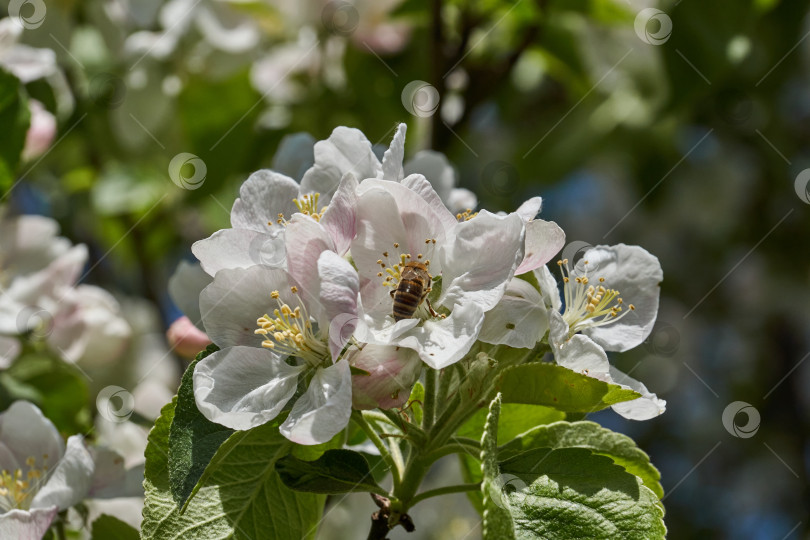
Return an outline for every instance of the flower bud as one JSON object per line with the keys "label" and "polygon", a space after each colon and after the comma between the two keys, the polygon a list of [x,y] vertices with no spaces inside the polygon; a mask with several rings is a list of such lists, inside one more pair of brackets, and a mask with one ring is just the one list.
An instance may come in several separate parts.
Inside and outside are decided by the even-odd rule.
{"label": "flower bud", "polygon": [[419,377],[422,364],[418,355],[414,350],[400,347],[367,344],[363,348],[350,350],[348,358],[351,366],[369,373],[352,375],[352,400],[354,409],[372,409],[377,408],[388,409],[402,406],[410,395],[411,389]]}
{"label": "flower bud", "polygon": [[200,330],[192,323],[188,317],[182,316],[172,323],[167,332],[167,340],[175,352],[182,357],[187,358],[194,358],[199,352],[204,350],[211,342],[207,334]]}
{"label": "flower bud", "polygon": [[56,120],[53,114],[48,111],[39,101],[34,100],[30,100],[29,105],[31,116],[29,129],[26,134],[25,144],[22,154],[24,160],[28,161],[36,158],[42,155],[50,146],[56,134]]}

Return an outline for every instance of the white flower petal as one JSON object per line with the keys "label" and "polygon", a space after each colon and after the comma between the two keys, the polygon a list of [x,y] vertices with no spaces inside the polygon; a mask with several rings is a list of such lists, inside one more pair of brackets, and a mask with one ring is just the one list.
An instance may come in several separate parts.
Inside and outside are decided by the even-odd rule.
{"label": "white flower petal", "polygon": [[87,366],[108,364],[120,356],[129,344],[133,332],[129,324],[121,315],[120,305],[112,295],[103,289],[90,285],[80,285],[62,295],[60,304],[63,308],[54,316],[52,333],[47,338],[47,342],[63,353],[66,360],[73,362],[82,362]]}
{"label": "white flower petal", "polygon": [[332,251],[324,251],[318,259],[317,267],[321,282],[319,300],[325,320],[320,323],[329,327],[329,344],[333,360],[336,360],[339,354],[356,327],[358,320],[357,314],[358,310],[359,277],[350,263]]}
{"label": "white flower petal", "polygon": [[298,210],[293,202],[299,195],[299,185],[289,177],[271,170],[264,169],[253,173],[242,185],[240,189],[240,196],[234,203],[231,213],[231,223],[234,229],[249,229],[261,232],[268,232],[272,228],[278,228],[277,219],[280,212],[286,219]]}
{"label": "white flower petal", "polygon": [[562,303],[557,282],[546,265],[532,271],[540,287],[540,292],[545,306],[552,309],[557,312],[561,311]]}
{"label": "white flower petal", "polygon": [[268,350],[250,347],[233,347],[218,351],[201,360],[195,367],[193,378],[195,400],[200,411],[209,420],[233,429],[244,430],[259,426],[275,418],[295,393],[299,374],[304,370],[304,366],[290,366],[276,354]]}
{"label": "white flower petal", "polygon": [[329,234],[334,244],[335,251],[340,255],[344,255],[348,252],[356,231],[356,214],[358,182],[351,173],[346,173],[342,179],[337,191],[319,222]]}
{"label": "white flower petal", "polygon": [[48,456],[48,464],[52,465],[61,458],[64,453],[64,442],[52,422],[44,416],[40,410],[33,404],[25,401],[15,401],[7,410],[0,414],[0,439],[12,453],[20,465],[24,464],[27,458],[32,457],[36,458],[38,466],[44,454]]}
{"label": "white flower petal", "polygon": [[573,371],[593,377],[606,382],[611,382],[608,374],[610,366],[607,356],[603,349],[586,336],[579,334],[573,336],[568,340],[554,345],[552,349],[557,364]]}
{"label": "white flower petal", "polygon": [[[288,271],[297,285],[302,288],[302,293],[306,295],[308,300],[317,299],[320,285],[317,262],[323,251],[335,251],[334,243],[325,228],[313,219],[298,213],[289,223],[286,229],[287,263]],[[318,314],[311,312],[309,313],[317,318]],[[317,303],[313,303],[311,307],[316,307]]]}
{"label": "white flower petal", "polygon": [[440,305],[451,305],[461,301],[477,303],[485,312],[495,306],[502,296],[510,279],[513,277],[515,269],[523,259],[524,237],[524,225],[519,216],[513,214],[508,216],[498,216],[482,210],[475,218],[457,225],[453,244],[444,247],[441,253],[443,290],[439,301]]}
{"label": "white flower petal", "polygon": [[74,435],[68,438],[65,452],[43,486],[36,494],[31,504],[32,508],[49,508],[56,505],[60,510],[65,510],[82,501],[88,493],[92,484],[95,465],[91,455],[85,446],[82,435]]}
{"label": "white flower petal", "polygon": [[505,294],[495,307],[486,313],[479,339],[485,343],[498,344],[503,344],[518,348],[533,348],[548,330],[548,310],[543,304],[540,293],[529,283],[519,278],[513,278],[509,283]]}
{"label": "white flower petal", "polygon": [[46,267],[60,255],[69,250],[71,246],[69,240],[57,236],[59,232],[59,227],[56,221],[46,217],[35,215],[25,215],[14,218],[4,219],[0,223],[3,233],[0,237],[0,253],[3,253],[3,263],[4,275],[11,276],[33,273]]}
{"label": "white flower petal", "polygon": [[314,149],[315,163],[304,175],[301,181],[301,193],[308,193],[314,192],[319,193],[324,204],[328,204],[340,181],[346,172],[350,172],[360,181],[369,178],[376,178],[382,169],[379,161],[374,154],[370,143],[363,133],[357,129],[340,126],[334,129],[332,133],[328,139],[315,144]]}
{"label": "white flower petal", "polygon": [[427,319],[423,324],[408,331],[398,338],[393,340],[394,344],[416,350],[423,361],[435,369],[441,369],[458,361],[467,353],[475,342],[478,336],[483,323],[484,313],[481,307],[474,303],[455,305],[452,312],[446,319]]}
{"label": "white flower petal", "polygon": [[49,508],[39,508],[28,511],[13,509],[0,515],[0,538],[6,539],[23,540],[41,540],[47,531],[59,510],[56,506]]}
{"label": "white flower petal", "polygon": [[428,150],[424,150],[416,153],[404,166],[404,171],[405,175],[419,174],[423,175],[430,183],[438,194],[442,201],[449,203],[451,192],[457,182],[457,175],[455,170],[445,155],[439,152]]}
{"label": "white flower petal", "polygon": [[349,362],[344,359],[331,366],[318,369],[313,377],[307,390],[295,403],[288,417],[280,426],[280,433],[295,443],[306,445],[320,444],[328,441],[347,426],[351,413],[351,377]]}
{"label": "white flower petal", "polygon": [[299,181],[308,169],[314,165],[314,151],[315,139],[308,133],[301,132],[299,133],[285,135],[282,139],[274,155],[272,163],[272,169],[289,177]]}
{"label": "white flower petal", "polygon": [[622,352],[636,347],[648,337],[654,325],[659,305],[660,283],[663,279],[663,273],[658,259],[639,246],[629,246],[621,244],[614,246],[598,246],[588,250],[576,268],[575,276],[581,273],[582,261],[589,260],[588,267],[597,269],[591,279],[605,277],[604,287],[620,291],[625,305],[634,304],[635,310],[613,323],[601,327],[586,329],[583,333],[589,336],[606,350]]}
{"label": "white flower petal", "polygon": [[202,319],[199,304],[199,296],[203,289],[211,283],[212,277],[204,271],[199,263],[193,263],[183,260],[170,278],[168,284],[168,292],[172,300],[194,325],[202,330]]}
{"label": "white flower petal", "polygon": [[523,220],[527,222],[534,219],[541,210],[542,208],[542,197],[533,197],[524,202],[515,212],[523,218]]}
{"label": "white flower petal", "polygon": [[478,206],[478,200],[475,193],[465,188],[455,188],[451,190],[446,202],[447,206],[451,212],[456,213],[474,209]]}
{"label": "white flower petal", "polygon": [[271,299],[270,293],[275,290],[279,291],[281,301],[294,307],[299,304],[290,291],[289,275],[283,270],[260,266],[253,266],[245,269],[227,269],[219,271],[212,283],[204,289],[200,296],[200,306],[204,325],[209,338],[221,348],[242,345],[259,347],[262,341],[261,337],[253,334],[257,327],[257,319],[267,313],[272,313],[278,306],[275,300]]}
{"label": "white flower petal", "polygon": [[407,127],[406,123],[401,123],[397,128],[391,144],[389,148],[385,153],[382,160],[381,178],[394,181],[400,181],[404,176],[403,167],[405,138]]}
{"label": "white flower petal", "polygon": [[16,338],[10,337],[0,336],[0,370],[8,368],[17,357],[21,350],[21,344]]}
{"label": "white flower petal", "polygon": [[209,237],[195,242],[192,246],[192,252],[200,262],[202,267],[208,275],[213,276],[220,270],[228,268],[245,268],[259,264],[275,267],[283,267],[286,259],[284,228],[280,227],[270,228],[266,227],[264,232],[248,229],[235,228],[219,230]]}
{"label": "white flower petal", "polygon": [[454,228],[458,222],[457,218],[448,210],[443,201],[428,180],[423,176],[419,174],[411,174],[402,180],[402,184],[418,194],[426,201],[447,230]]}
{"label": "white flower petal", "polygon": [[611,366],[609,371],[613,382],[627,388],[634,390],[643,396],[634,400],[620,403],[613,405],[612,409],[620,415],[628,419],[635,420],[647,420],[663,414],[666,409],[666,401],[660,399],[654,394],[649,391],[644,384],[623,373],[619,370]]}
{"label": "white flower petal", "polygon": [[[399,183],[382,180],[366,180],[360,184],[357,212],[357,233],[351,248],[352,256],[361,278],[378,283],[381,290],[382,279],[376,276],[380,268],[376,261],[385,258],[383,254],[387,252],[389,256],[386,260],[389,266],[399,262],[399,254],[411,254],[414,258],[423,253],[423,260],[431,260],[430,271],[435,275],[441,272],[441,262],[434,255],[436,248],[444,242],[446,230],[440,219],[425,200],[418,194]],[[436,244],[426,244],[426,239],[437,239]]]}
{"label": "white flower petal", "polygon": [[520,265],[515,272],[518,275],[536,269],[550,261],[563,247],[565,243],[565,233],[556,223],[542,220],[533,220],[526,223],[525,250],[524,258]]}

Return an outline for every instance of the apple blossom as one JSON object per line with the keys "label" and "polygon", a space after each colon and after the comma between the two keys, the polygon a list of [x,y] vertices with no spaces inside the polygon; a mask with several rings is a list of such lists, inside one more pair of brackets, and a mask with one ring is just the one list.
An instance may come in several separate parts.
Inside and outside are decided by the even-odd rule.
{"label": "apple blossom", "polygon": [[[87,248],[83,245],[74,246],[65,238],[58,236],[58,224],[54,221],[41,215],[0,218],[0,335],[5,343],[24,335],[34,339],[42,339],[69,362],[105,363],[121,355],[129,340],[131,332],[128,323],[121,317],[118,302],[107,292],[97,287],[77,283],[87,259]],[[6,345],[0,355],[6,359],[14,347]]]}

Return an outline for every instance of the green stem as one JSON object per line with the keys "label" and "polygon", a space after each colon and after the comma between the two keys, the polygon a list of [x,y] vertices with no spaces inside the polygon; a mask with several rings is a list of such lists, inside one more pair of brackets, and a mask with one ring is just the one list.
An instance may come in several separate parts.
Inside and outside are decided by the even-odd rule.
{"label": "green stem", "polygon": [[[447,405],[446,401],[448,398],[449,390],[453,377],[453,369],[445,369],[439,372],[439,387],[437,396],[437,400],[442,400],[441,403]],[[435,413],[439,412],[438,406]]]}
{"label": "green stem", "polygon": [[469,491],[478,491],[481,487],[481,482],[477,483],[465,484],[447,486],[423,492],[415,496],[411,500],[410,505],[411,507],[424,500],[433,497],[447,494],[464,492]]}
{"label": "green stem", "polygon": [[398,464],[389,451],[388,448],[379,436],[376,431],[366,420],[361,412],[357,410],[352,410],[352,418],[365,433],[380,452],[382,458],[390,466],[392,475],[394,491],[400,485],[401,473],[400,464]]}
{"label": "green stem", "polygon": [[458,437],[451,437],[452,442],[432,451],[424,456],[434,462],[435,461],[444,456],[455,453],[463,454],[470,454],[477,458],[480,454],[480,444],[473,439]]}
{"label": "green stem", "polygon": [[430,429],[433,425],[435,417],[436,385],[436,370],[430,368],[426,368],[425,391],[425,399],[423,411],[423,429],[426,431]]}

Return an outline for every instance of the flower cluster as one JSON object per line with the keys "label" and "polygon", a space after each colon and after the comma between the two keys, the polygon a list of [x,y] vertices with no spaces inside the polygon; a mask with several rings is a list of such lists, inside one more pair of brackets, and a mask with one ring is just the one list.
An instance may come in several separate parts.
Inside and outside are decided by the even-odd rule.
{"label": "flower cluster", "polygon": [[0,414],[0,538],[42,538],[59,512],[66,510],[88,498],[110,498],[136,495],[129,488],[135,476],[141,474],[140,470],[125,470],[123,459],[117,453],[102,447],[87,447],[81,434],[70,436],[65,443],[53,423],[34,405],[25,401],[14,401],[7,410]]}
{"label": "flower cluster", "polygon": [[268,169],[254,173],[242,186],[231,213],[231,227],[194,244],[193,251],[213,281],[200,293],[199,308],[206,333],[221,350],[198,362],[194,372],[194,391],[199,410],[211,420],[241,431],[265,423],[289,409],[280,431],[295,443],[322,444],[346,427],[352,408],[398,407],[405,403],[424,366],[441,370],[472,354],[477,343],[532,349],[547,342],[561,366],[640,391],[643,397],[614,408],[628,418],[649,418],[663,411],[664,404],[637,382],[609,367],[605,350],[627,350],[646,338],[656,317],[661,270],[656,259],[638,246],[594,247],[585,257],[599,266],[599,275],[590,275],[586,261],[571,269],[561,260],[564,308],[556,284],[546,265],[564,247],[565,235],[555,223],[537,219],[542,200],[535,196],[510,214],[475,211],[475,196],[455,187],[456,173],[443,155],[423,152],[404,164],[405,124],[399,126],[389,148],[378,154],[360,130],[338,127],[327,140],[312,144],[299,135],[283,142],[275,161],[286,173]]}
{"label": "flower cluster", "polygon": [[6,368],[21,352],[23,342],[45,342],[53,352],[68,361],[103,364],[120,356],[126,348],[131,335],[130,326],[121,315],[119,305],[113,296],[99,287],[77,283],[87,262],[88,252],[85,245],[72,245],[66,238],[58,236],[59,228],[56,222],[46,217],[31,215],[4,218],[0,208],[0,369]]}

